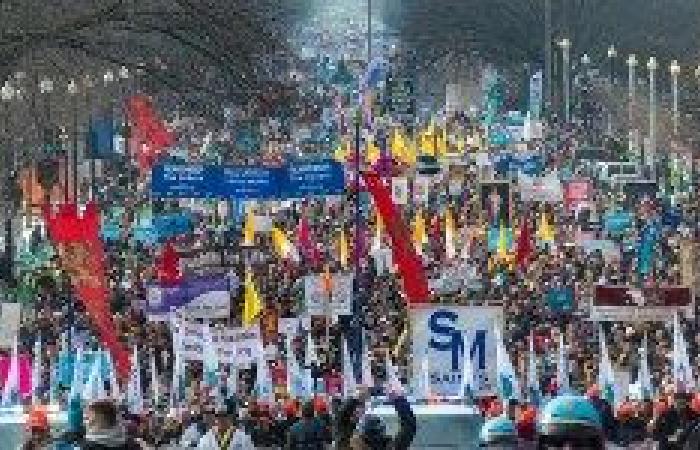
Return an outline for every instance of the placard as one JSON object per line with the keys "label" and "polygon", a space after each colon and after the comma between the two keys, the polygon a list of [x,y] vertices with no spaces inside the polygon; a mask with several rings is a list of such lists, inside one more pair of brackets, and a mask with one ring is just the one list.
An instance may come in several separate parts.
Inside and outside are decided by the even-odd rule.
{"label": "placard", "polygon": [[413,355],[411,359],[414,386],[418,386],[422,371],[424,357],[428,359],[429,387],[432,394],[439,396],[457,397],[462,394],[462,374],[463,358],[466,352],[472,360],[476,394],[480,396],[493,394],[496,389],[496,352],[495,329],[502,326],[504,312],[499,307],[432,306],[411,309],[410,313]]}

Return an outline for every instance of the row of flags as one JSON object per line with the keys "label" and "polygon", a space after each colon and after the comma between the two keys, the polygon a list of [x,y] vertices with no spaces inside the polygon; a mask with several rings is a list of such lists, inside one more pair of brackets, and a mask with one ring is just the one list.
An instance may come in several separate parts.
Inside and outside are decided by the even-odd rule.
{"label": "row of flags", "polygon": [[[132,369],[124,395],[120,390],[111,358],[103,358],[101,349],[97,351],[100,356],[91,360],[87,382],[83,379],[86,363],[82,346],[78,345],[73,370],[73,378],[69,395],[71,400],[87,402],[110,398],[126,403],[131,413],[138,414],[144,410],[144,392],[141,377],[142,363],[138,348],[133,348],[131,365]],[[537,370],[537,357],[534,350],[534,338],[530,336],[525,389],[522,390],[500,329],[495,329],[496,344],[497,390],[499,397],[505,402],[525,395],[532,404],[539,404],[542,398]],[[308,399],[321,392],[312,377],[311,368],[319,360],[314,341],[310,336],[306,339],[305,357],[302,366],[294,355],[291,336],[286,339],[287,356],[286,365],[286,387],[291,397]],[[211,331],[208,324],[204,324],[204,383],[216,401],[223,401],[222,387],[232,396],[238,389],[237,365],[231,365],[225,382],[220,375],[221,365],[213,345]],[[344,398],[354,395],[359,385],[374,387],[375,381],[371,369],[367,339],[363,339],[363,344],[359,378],[356,373],[347,340],[342,341],[342,391]],[[691,392],[697,387],[680,321],[677,315],[673,322],[673,375],[676,392]],[[622,402],[621,391],[608,351],[605,334],[601,326],[599,333],[599,354],[598,383],[604,399],[615,406]],[[645,336],[640,352],[639,365],[636,381],[629,386],[629,394],[640,399],[649,399],[655,396],[649,367],[647,340]],[[8,376],[4,382],[0,405],[6,407],[20,404],[17,344],[15,340]],[[275,389],[267,359],[261,348],[256,361],[255,391],[259,399],[273,401]],[[186,362],[176,351],[170,395],[170,408],[177,408],[185,402]],[[559,333],[556,381],[558,394],[571,393],[568,359],[563,333]],[[465,349],[463,356],[460,398],[472,400],[477,387],[470,354]],[[40,395],[43,365],[41,342],[39,338],[34,347],[32,387],[32,403],[36,405],[42,402]],[[420,372],[415,377],[414,395],[418,398],[430,398],[430,359],[423,354],[419,364]],[[155,355],[151,354],[149,362],[149,397],[156,405],[163,396],[156,364]],[[386,373],[385,388],[394,390],[403,388],[398,369],[387,351],[384,362]],[[58,367],[51,366],[49,402],[56,402]],[[173,335],[174,349],[181,338],[178,327],[174,327]],[[109,360],[109,380],[104,379],[102,364]]]}
{"label": "row of flags", "polygon": [[[439,127],[432,123],[413,137],[407,136],[401,129],[395,128],[390,131],[387,142],[387,150],[396,162],[409,166],[415,166],[420,156],[443,157],[454,154],[463,154],[467,146],[467,140],[462,135],[450,136],[445,127]],[[366,136],[363,153],[365,162],[374,166],[381,158],[382,152],[378,137],[373,135]],[[348,140],[344,140],[339,143],[334,152],[334,158],[342,163],[355,158],[354,144]],[[476,143],[480,142],[481,138],[477,136],[472,136],[472,140]]]}

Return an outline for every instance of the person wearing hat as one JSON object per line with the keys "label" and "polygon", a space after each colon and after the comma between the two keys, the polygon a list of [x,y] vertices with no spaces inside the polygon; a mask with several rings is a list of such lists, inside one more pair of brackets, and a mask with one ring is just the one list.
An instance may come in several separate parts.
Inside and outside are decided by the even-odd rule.
{"label": "person wearing hat", "polygon": [[211,429],[202,437],[197,446],[197,450],[254,450],[255,448],[252,439],[244,430],[239,422],[235,411],[228,411],[220,410],[215,413],[214,423]]}
{"label": "person wearing hat", "polygon": [[20,448],[22,450],[49,450],[51,445],[50,438],[50,428],[47,415],[45,410],[41,408],[34,408],[29,414],[26,424],[27,431],[31,434],[28,439]]}

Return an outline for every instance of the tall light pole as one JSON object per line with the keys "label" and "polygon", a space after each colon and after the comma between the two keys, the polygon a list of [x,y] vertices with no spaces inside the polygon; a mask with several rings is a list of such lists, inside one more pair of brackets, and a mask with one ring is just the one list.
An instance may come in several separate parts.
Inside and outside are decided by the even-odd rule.
{"label": "tall light pole", "polygon": [[368,16],[367,21],[367,51],[368,57],[367,61],[368,69],[372,59],[372,0],[367,0],[367,12]]}
{"label": "tall light pole", "polygon": [[[13,257],[14,253],[13,244],[13,230],[14,210],[17,199],[12,197],[16,192],[16,188],[12,185],[15,180],[13,180],[14,173],[14,155],[5,154],[3,159],[5,169],[3,175],[6,184],[4,192],[6,217],[4,226],[5,227],[4,257],[2,260],[5,266],[6,280],[8,287],[12,285],[13,276],[12,272],[13,268]],[[10,133],[8,122],[10,116],[9,103],[15,95],[15,90],[7,79],[0,90],[0,97],[3,107],[3,132],[0,138],[0,142],[7,140],[6,152],[13,152],[14,143],[9,137]]]}
{"label": "tall light pole", "polygon": [[681,69],[677,61],[678,60],[673,60],[669,68],[671,75],[672,79],[673,97],[673,125],[674,135],[678,135],[679,129],[679,100],[678,81],[678,77]]}
{"label": "tall light pole", "polygon": [[558,43],[562,49],[562,60],[563,68],[562,72],[563,80],[564,109],[564,117],[566,122],[569,123],[571,118],[570,117],[570,71],[569,52],[571,45],[569,38],[564,38]]}
{"label": "tall light pole", "polygon": [[636,68],[638,64],[638,61],[635,54],[630,54],[626,62],[628,69],[628,122],[629,144],[630,150],[634,149],[636,152],[638,144],[635,131],[633,128],[633,111],[636,101]]}
{"label": "tall light pole", "polygon": [[608,134],[612,137],[612,97],[614,81],[615,73],[615,69],[614,65],[617,54],[616,48],[612,44],[608,49],[607,54],[609,62],[609,66],[610,72],[609,76],[608,93]]}
{"label": "tall light pole", "polygon": [[551,0],[545,0],[545,16],[544,20],[545,24],[545,28],[544,67],[544,79],[543,79],[545,94],[544,107],[548,114],[551,103],[552,91],[551,92],[552,80],[552,44],[551,21]]}
{"label": "tall light pole", "polygon": [[75,80],[71,79],[67,86],[67,91],[71,99],[72,121],[72,129],[71,162],[73,190],[72,195],[74,203],[78,204],[78,134],[77,101],[78,86]]}
{"label": "tall light pole", "polygon": [[658,69],[658,65],[657,61],[654,57],[650,57],[647,64],[649,72],[649,151],[647,154],[647,163],[650,167],[652,171],[652,177],[655,173],[655,165],[654,163],[656,155],[656,75],[656,70]]}

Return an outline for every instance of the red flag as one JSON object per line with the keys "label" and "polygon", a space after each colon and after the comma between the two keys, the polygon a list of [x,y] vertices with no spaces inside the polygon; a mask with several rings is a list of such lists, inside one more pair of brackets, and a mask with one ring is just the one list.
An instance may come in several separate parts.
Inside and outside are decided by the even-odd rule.
{"label": "red flag", "polygon": [[136,145],[131,148],[135,148],[137,162],[143,172],[148,171],[165,149],[173,144],[175,140],[172,132],[168,130],[158,116],[149,98],[143,95],[137,95],[129,98],[126,102],[126,113],[131,126],[131,137]]}
{"label": "red flag", "polygon": [[170,243],[169,241],[164,247],[160,258],[157,265],[157,272],[159,283],[166,285],[171,285],[179,283],[181,281],[182,275],[179,266],[179,256],[171,241]]}
{"label": "red flag", "polygon": [[104,275],[104,250],[98,236],[100,215],[96,205],[91,203],[87,205],[83,215],[79,215],[75,204],[60,205],[58,211],[55,215],[48,206],[44,206],[44,218],[47,225],[48,234],[58,249],[62,268],[70,277],[72,285],[77,297],[83,305],[96,330],[101,341],[113,356],[119,376],[124,380],[129,376],[130,368],[129,352],[118,339],[109,304],[109,293]]}
{"label": "red flag", "polygon": [[297,229],[297,242],[304,259],[314,267],[318,267],[321,262],[321,255],[316,243],[312,240],[310,229],[305,216],[301,216]]}
{"label": "red flag", "polygon": [[516,262],[517,266],[525,270],[532,256],[533,248],[532,237],[532,231],[529,224],[529,218],[526,214],[522,219],[520,230],[516,245]]}
{"label": "red flag", "polygon": [[410,233],[391,197],[391,193],[376,173],[364,173],[363,178],[369,191],[373,197],[375,203],[385,225],[387,233],[391,240],[393,260],[397,266],[403,282],[404,291],[409,304],[428,303],[430,294],[426,277],[422,263],[414,248]]}

